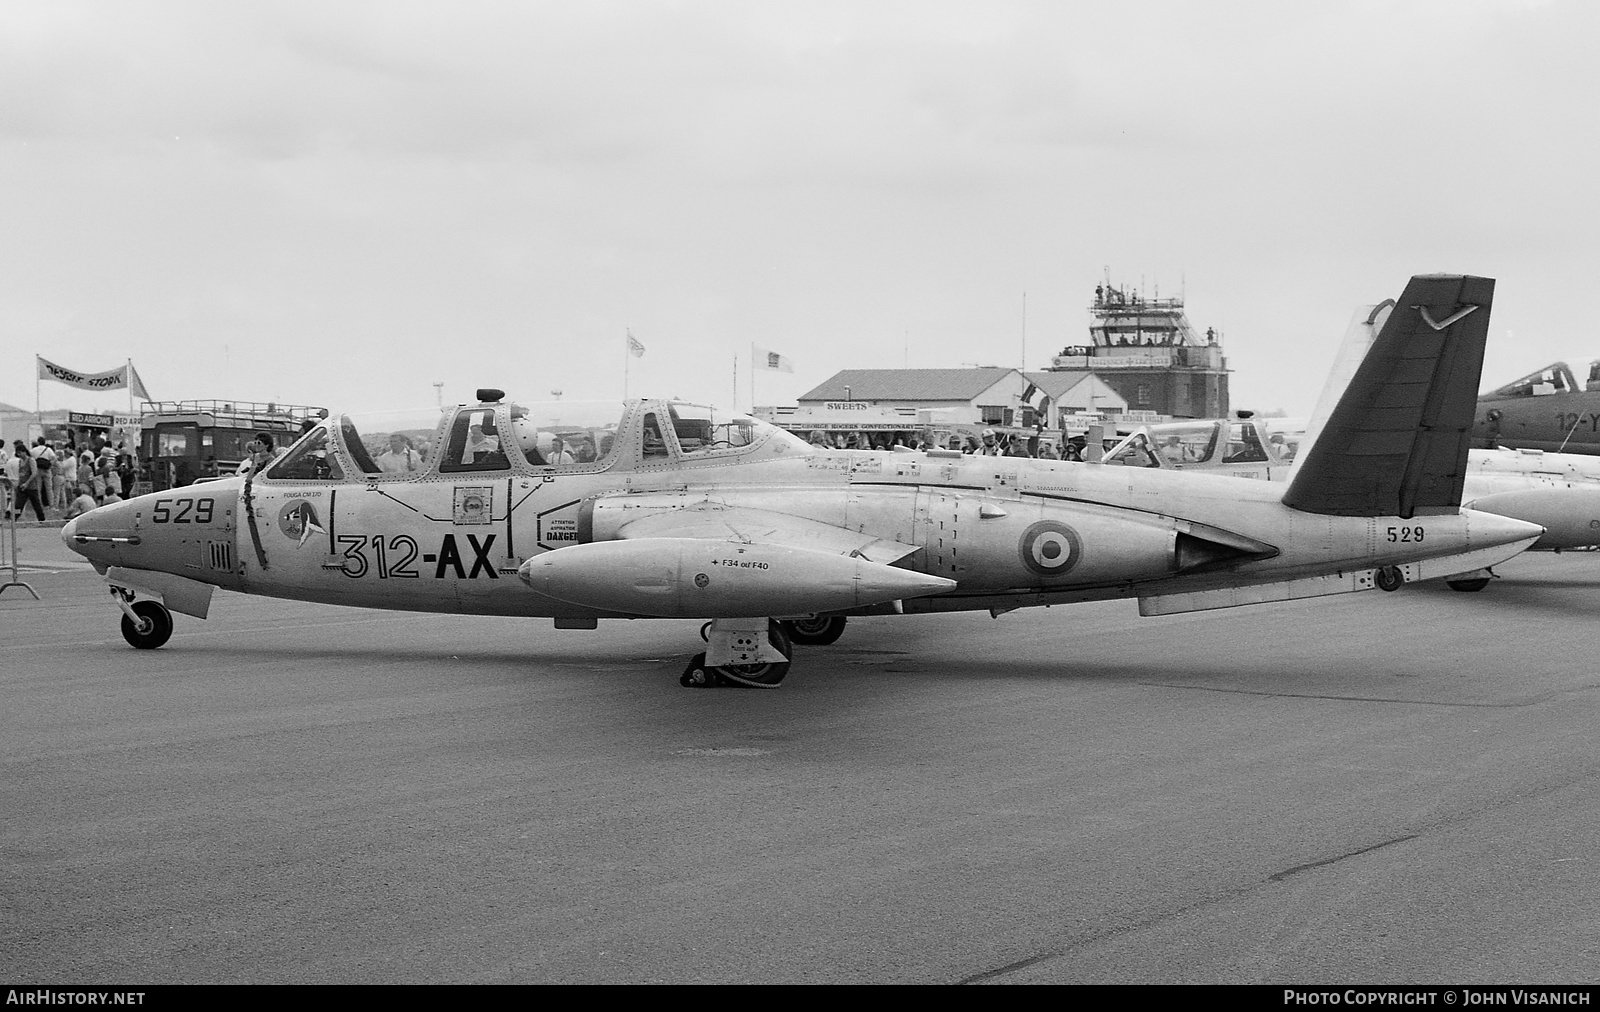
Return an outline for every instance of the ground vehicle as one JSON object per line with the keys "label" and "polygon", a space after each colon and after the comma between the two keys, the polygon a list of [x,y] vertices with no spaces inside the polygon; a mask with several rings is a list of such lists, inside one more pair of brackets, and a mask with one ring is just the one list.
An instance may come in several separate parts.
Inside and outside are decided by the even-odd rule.
{"label": "ground vehicle", "polygon": [[270,433],[279,447],[287,446],[320,417],[326,415],[326,410],[312,406],[220,400],[148,401],[143,415],[139,455],[141,468],[134,491],[138,494],[188,485],[200,478],[231,474],[249,454],[248,445],[260,431]]}

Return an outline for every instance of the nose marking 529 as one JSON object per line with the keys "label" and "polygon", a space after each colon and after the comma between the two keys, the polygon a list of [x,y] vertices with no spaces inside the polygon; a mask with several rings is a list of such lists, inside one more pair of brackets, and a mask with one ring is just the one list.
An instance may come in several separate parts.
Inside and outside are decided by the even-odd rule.
{"label": "nose marking 529", "polygon": [[152,509],[151,519],[153,523],[162,524],[170,523],[179,524],[199,523],[204,524],[211,523],[214,514],[215,500],[211,497],[191,498],[187,497],[157,499]]}

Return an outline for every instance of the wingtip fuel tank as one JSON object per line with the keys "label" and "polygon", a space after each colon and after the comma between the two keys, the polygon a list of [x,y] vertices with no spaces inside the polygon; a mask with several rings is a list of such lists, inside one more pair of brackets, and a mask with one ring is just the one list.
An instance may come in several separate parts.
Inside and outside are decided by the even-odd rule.
{"label": "wingtip fuel tank", "polygon": [[837,611],[941,593],[957,586],[953,580],[871,562],[859,557],[767,544],[749,544],[688,538],[646,538],[575,545],[532,558],[519,567],[518,577],[537,593],[569,603],[615,613],[684,618],[753,617]]}

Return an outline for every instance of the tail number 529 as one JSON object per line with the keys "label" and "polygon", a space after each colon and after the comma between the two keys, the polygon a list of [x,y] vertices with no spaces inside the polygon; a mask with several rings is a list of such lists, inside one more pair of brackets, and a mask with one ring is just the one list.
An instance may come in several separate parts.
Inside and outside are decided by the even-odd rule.
{"label": "tail number 529", "polygon": [[1387,530],[1387,542],[1409,542],[1422,543],[1425,538],[1425,529],[1421,526],[1402,526],[1398,527],[1390,526]]}

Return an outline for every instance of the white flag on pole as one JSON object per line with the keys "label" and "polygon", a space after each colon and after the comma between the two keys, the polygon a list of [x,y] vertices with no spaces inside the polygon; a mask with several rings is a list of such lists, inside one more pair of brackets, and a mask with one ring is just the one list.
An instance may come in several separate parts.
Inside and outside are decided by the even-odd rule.
{"label": "white flag on pole", "polygon": [[793,364],[790,358],[757,346],[753,346],[754,364],[756,368],[787,373],[793,373]]}
{"label": "white flag on pole", "polygon": [[642,357],[645,352],[645,348],[631,333],[631,329],[627,333],[627,345],[629,353],[635,357]]}

